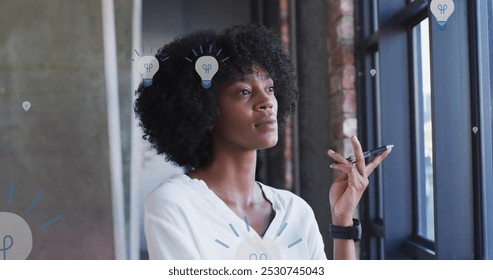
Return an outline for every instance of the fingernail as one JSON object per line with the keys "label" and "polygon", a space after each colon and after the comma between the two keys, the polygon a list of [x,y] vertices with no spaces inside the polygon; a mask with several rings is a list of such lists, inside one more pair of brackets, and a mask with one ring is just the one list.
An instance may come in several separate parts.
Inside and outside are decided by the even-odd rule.
{"label": "fingernail", "polygon": [[336,152],[331,149],[330,149],[327,151],[331,154],[335,153]]}
{"label": "fingernail", "polygon": [[354,140],[359,141],[356,135],[354,135],[353,138]]}

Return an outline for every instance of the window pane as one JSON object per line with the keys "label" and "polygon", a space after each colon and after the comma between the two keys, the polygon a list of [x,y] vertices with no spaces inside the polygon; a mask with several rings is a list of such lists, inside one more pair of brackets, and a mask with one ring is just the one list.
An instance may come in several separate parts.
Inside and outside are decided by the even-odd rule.
{"label": "window pane", "polygon": [[414,69],[415,107],[415,118],[416,152],[416,175],[417,189],[416,187],[418,225],[417,226],[417,234],[430,240],[434,240],[434,223],[433,188],[433,148],[432,121],[430,64],[430,55],[429,34],[428,19],[425,19],[413,29],[414,45]]}

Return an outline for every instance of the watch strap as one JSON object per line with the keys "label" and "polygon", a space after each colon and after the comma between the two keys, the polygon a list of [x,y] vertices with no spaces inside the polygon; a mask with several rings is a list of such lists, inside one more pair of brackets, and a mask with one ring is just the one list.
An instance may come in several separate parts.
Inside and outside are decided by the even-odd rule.
{"label": "watch strap", "polygon": [[329,229],[329,233],[332,238],[337,239],[352,239],[356,242],[360,241],[362,232],[361,224],[359,220],[357,219],[353,219],[353,226],[344,227],[342,226],[337,226],[330,224]]}

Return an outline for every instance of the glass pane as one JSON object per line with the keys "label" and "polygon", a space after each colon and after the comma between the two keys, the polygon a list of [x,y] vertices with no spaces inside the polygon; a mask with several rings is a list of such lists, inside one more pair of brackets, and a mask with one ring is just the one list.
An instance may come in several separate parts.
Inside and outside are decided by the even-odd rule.
{"label": "glass pane", "polygon": [[418,225],[417,234],[430,240],[434,240],[434,214],[433,191],[433,147],[431,94],[430,61],[429,29],[427,18],[413,29],[414,45],[414,60],[415,109],[415,118],[416,152],[417,189],[416,187]]}

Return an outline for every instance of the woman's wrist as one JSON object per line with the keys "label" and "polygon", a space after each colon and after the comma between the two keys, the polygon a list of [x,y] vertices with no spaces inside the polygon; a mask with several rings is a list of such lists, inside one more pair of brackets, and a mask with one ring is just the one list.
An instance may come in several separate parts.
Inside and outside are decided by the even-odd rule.
{"label": "woman's wrist", "polygon": [[352,216],[342,217],[334,217],[333,215],[332,220],[332,225],[338,226],[349,227],[347,226],[352,226],[353,224]]}

